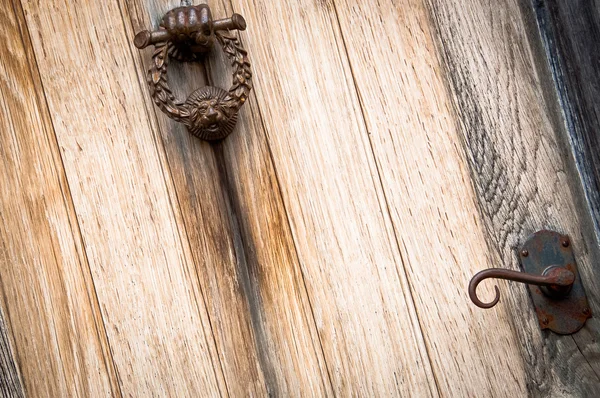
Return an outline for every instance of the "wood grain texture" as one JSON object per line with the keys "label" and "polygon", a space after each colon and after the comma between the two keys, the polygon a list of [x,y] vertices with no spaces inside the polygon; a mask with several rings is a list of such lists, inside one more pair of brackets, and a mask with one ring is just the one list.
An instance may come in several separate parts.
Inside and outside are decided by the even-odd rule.
{"label": "wood grain texture", "polygon": [[2,309],[0,309],[0,396],[8,398],[20,398],[24,397],[24,392],[19,372],[17,367],[16,360],[8,331]]}
{"label": "wood grain texture", "polygon": [[[600,389],[600,297],[598,219],[594,219],[595,154],[594,117],[594,88],[583,87],[593,73],[594,57],[585,55],[584,34],[570,30],[577,10],[552,1],[511,0],[494,4],[483,0],[381,0],[371,3],[348,0],[301,0],[294,2],[255,0],[209,0],[215,19],[239,12],[248,20],[248,30],[240,35],[253,63],[255,89],[241,112],[236,132],[221,143],[208,144],[190,136],[183,126],[168,119],[153,105],[145,82],[151,49],[139,53],[131,40],[138,29],[155,28],[164,12],[181,4],[175,0],[50,1],[22,0],[23,5],[0,2],[5,47],[0,47],[0,182],[7,187],[0,195],[0,298],[7,328],[0,317],[0,370],[11,375],[0,380],[0,390],[27,396],[595,396]],[[489,312],[472,306],[466,288],[473,273],[490,266],[520,269],[515,251],[530,233],[546,227],[570,234],[595,318],[573,337],[541,332],[525,286],[501,282],[502,303]],[[206,83],[228,88],[231,70],[217,47],[205,65],[171,65],[169,78],[179,99]],[[567,77],[572,58],[588,64]],[[593,33],[596,15],[592,9],[584,26]],[[491,298],[491,284],[484,285],[481,296]]]}
{"label": "wood grain texture", "polygon": [[[566,134],[561,135],[572,153],[591,214],[596,233],[600,240],[600,192],[599,188],[600,174],[600,139],[598,134],[600,105],[597,100],[600,88],[600,80],[596,72],[600,59],[597,51],[600,47],[597,40],[600,36],[600,9],[592,6],[595,2],[585,2],[559,3],[552,1],[534,3],[533,9],[527,7],[528,11],[534,12],[539,30],[539,35],[549,63],[542,62],[540,67],[549,68],[554,89],[561,108]],[[598,289],[593,289],[588,293],[593,295],[596,302],[600,302]],[[600,265],[595,264],[595,274],[600,273]]]}
{"label": "wood grain texture", "polygon": [[[581,189],[572,160],[561,143],[565,136],[564,122],[560,119],[555,95],[549,95],[544,88],[552,85],[538,37],[534,34],[535,22],[528,3],[513,1],[492,4],[477,0],[466,1],[430,1],[430,10],[437,26],[438,40],[454,96],[454,105],[485,226],[487,230],[490,249],[498,254],[498,265],[519,270],[516,250],[529,234],[544,228],[557,230],[570,235],[577,257],[580,272],[594,312],[599,312],[597,297],[600,288],[598,274],[598,243],[586,212]],[[597,340],[567,337],[541,331],[525,287],[517,285],[506,290],[504,303],[512,315],[511,322],[522,351],[528,391],[533,396],[596,396],[600,388],[600,379],[594,369],[598,357],[586,357],[586,352],[596,351]],[[583,332],[598,336],[597,322],[588,322]],[[576,342],[586,340],[582,348]]]}
{"label": "wood grain texture", "polygon": [[422,396],[437,395],[436,388],[402,267],[402,259],[393,233],[371,149],[361,121],[361,111],[355,92],[334,9],[329,1],[274,2],[237,0],[232,2],[234,10],[244,15],[252,29],[245,37],[255,70],[255,93],[273,157],[294,240],[308,291],[335,394],[343,396],[405,395]]}
{"label": "wood grain texture", "polygon": [[[20,4],[2,0],[0,7],[1,24],[0,75],[0,182],[0,288],[7,327],[14,343],[14,352],[26,395],[31,397],[54,396],[119,396],[120,394],[87,262],[81,248],[81,241],[54,133]],[[20,383],[13,373],[4,378],[0,385],[12,384],[17,389]]]}
{"label": "wood grain texture", "polygon": [[[584,196],[592,217],[591,223],[598,239],[600,231],[600,141],[598,133],[600,126],[600,104],[597,99],[600,93],[600,80],[597,73],[599,63],[600,9],[596,1],[574,1],[570,2],[536,1],[531,4],[532,8],[525,7],[535,15],[540,38],[549,63],[541,65],[550,71],[556,96],[561,108],[566,133],[562,137],[571,151],[582,184]],[[596,375],[600,378],[600,348],[599,337],[600,326],[597,317],[589,321],[587,327],[573,336],[575,344]],[[587,294],[591,295],[595,308],[598,308],[600,291],[595,287],[590,290],[588,286]],[[596,261],[591,264],[593,268],[593,276],[597,279],[600,274],[600,264]]]}
{"label": "wood grain texture", "polygon": [[[161,133],[198,275],[206,300],[229,393],[233,396],[331,396],[331,389],[315,325],[267,145],[257,104],[252,98],[242,111],[235,132],[222,143],[210,145],[191,136],[183,126],[170,120],[158,110],[147,95],[148,108],[157,113],[157,124]],[[151,27],[156,28],[163,14],[179,3],[140,0],[126,2],[127,13],[131,16],[134,32]],[[206,84],[206,74],[201,65],[181,65],[174,62],[170,67],[170,84],[178,97],[183,99],[193,90]],[[217,45],[208,61],[211,84],[225,88],[231,86],[231,68]],[[221,18],[232,13],[231,8],[219,2],[210,2],[213,18]],[[152,49],[141,54],[140,80],[144,85]]]}
{"label": "wood grain texture", "polygon": [[145,105],[146,93],[140,86],[130,46],[131,37],[124,27],[121,10],[117,2],[50,2],[24,1],[24,8],[47,99],[80,227],[121,389],[125,396],[218,396],[226,394],[226,388],[188,245],[181,226],[180,213],[163,152]]}
{"label": "wood grain texture", "polygon": [[600,61],[600,4],[595,0],[575,1],[537,0],[530,2],[535,15],[553,79],[568,133],[569,142],[585,189],[586,198],[593,214],[596,233],[600,237],[600,134],[600,104],[598,100],[600,93],[600,85],[597,72]]}
{"label": "wood grain texture", "polygon": [[443,396],[519,396],[525,393],[525,372],[516,339],[510,325],[511,314],[503,306],[494,311],[484,311],[474,306],[465,291],[472,275],[483,268],[500,263],[494,253],[490,253],[486,240],[486,232],[478,210],[477,198],[471,184],[469,171],[452,107],[452,100],[437,53],[435,31],[425,5],[422,1],[380,1],[376,4],[341,0],[334,0],[364,117],[362,122],[364,135],[368,135],[376,160],[404,266],[414,299],[421,327],[433,366],[439,392]]}

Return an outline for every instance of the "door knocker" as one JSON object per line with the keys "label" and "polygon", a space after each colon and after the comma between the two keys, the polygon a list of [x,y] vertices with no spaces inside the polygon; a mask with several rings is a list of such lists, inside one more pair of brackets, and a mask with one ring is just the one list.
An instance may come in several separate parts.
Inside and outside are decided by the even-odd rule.
{"label": "door knocker", "polygon": [[[159,29],[153,32],[141,31],[134,37],[134,45],[141,50],[151,44],[155,46],[151,66],[148,72],[148,82],[153,100],[160,109],[171,118],[186,125],[191,134],[208,141],[223,139],[233,131],[237,121],[238,111],[247,99],[252,86],[250,64],[245,51],[237,37],[230,35],[231,30],[245,30],[246,22],[241,15],[235,14],[230,18],[212,21],[210,8],[205,4],[195,6],[178,7],[166,13],[162,19]],[[211,50],[216,40],[231,62],[233,69],[233,83],[228,91],[215,86],[205,86],[192,92],[185,102],[177,101],[168,85],[167,68],[170,58],[183,62],[201,61],[205,54]]]}

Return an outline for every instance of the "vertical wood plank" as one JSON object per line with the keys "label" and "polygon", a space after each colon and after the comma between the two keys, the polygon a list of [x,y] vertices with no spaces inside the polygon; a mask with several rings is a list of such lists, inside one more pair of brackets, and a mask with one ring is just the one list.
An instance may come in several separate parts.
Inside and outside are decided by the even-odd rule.
{"label": "vertical wood plank", "polygon": [[25,396],[24,390],[22,384],[21,379],[16,362],[16,358],[13,352],[11,345],[9,333],[6,324],[2,309],[0,309],[0,396],[8,398],[21,398]]}
{"label": "vertical wood plank", "polygon": [[[454,95],[455,107],[474,184],[491,248],[499,254],[499,265],[519,270],[516,250],[528,235],[540,229],[553,229],[570,235],[592,310],[598,314],[600,279],[598,275],[599,249],[572,158],[562,141],[566,137],[555,93],[549,95],[545,87],[553,86],[529,4],[516,0],[493,4],[477,0],[463,1],[430,1],[431,12],[436,24],[448,78]],[[595,396],[600,389],[600,379],[597,373],[596,341],[541,331],[525,286],[516,284],[507,288],[504,297],[506,307],[512,315],[512,326],[521,345],[529,393],[538,396],[571,394],[575,396]],[[598,336],[598,322],[592,320],[586,324],[583,333]]]}
{"label": "vertical wood plank", "polygon": [[475,272],[498,262],[497,257],[489,251],[484,226],[478,211],[477,198],[473,190],[460,135],[435,44],[435,31],[425,5],[422,1],[380,1],[376,4],[341,0],[334,0],[366,124],[365,134],[369,137],[377,163],[384,191],[416,306],[441,396],[520,396],[526,392],[525,372],[518,345],[510,324],[511,314],[504,308],[487,312],[473,306],[467,294],[468,281]]}
{"label": "vertical wood plank", "polygon": [[153,131],[145,105],[145,94],[139,84],[127,34],[118,2],[51,2],[23,1],[24,8],[64,164],[99,300],[123,395],[218,396],[226,391],[206,311],[185,237],[178,223],[178,206],[162,150]]}
{"label": "vertical wood plank", "polygon": [[[236,269],[243,265],[233,241],[232,222],[227,203],[227,194],[221,189],[217,161],[209,146],[190,136],[185,127],[158,114],[154,128],[159,131],[165,150],[184,224],[195,266],[195,274],[202,286],[205,300],[229,393],[233,395],[266,395],[267,387],[258,357],[248,306]],[[163,13],[179,5],[179,1],[165,2],[130,1],[122,5],[133,23],[133,28],[128,35],[131,39],[138,30],[156,28]],[[189,89],[200,80],[204,83],[205,70],[198,64],[182,65],[172,61],[169,74],[170,84],[176,94],[183,98]],[[131,50],[138,62],[138,77],[145,95],[144,104],[155,118],[156,111],[146,88],[146,76],[152,53],[152,47],[140,54],[133,46]]]}
{"label": "vertical wood plank", "polygon": [[12,384],[15,395],[40,396],[119,396],[120,393],[88,265],[81,247],[81,241],[53,129],[45,102],[36,64],[20,4],[2,0],[0,4],[0,42],[0,120],[0,235],[0,288],[7,328],[2,327],[2,331],[10,331],[14,344],[14,352],[23,380],[21,393],[15,390],[20,384],[13,365],[9,369],[2,367],[12,373],[3,375],[0,385]]}
{"label": "vertical wood plank", "polygon": [[597,68],[600,63],[600,4],[596,1],[571,1],[537,0],[530,3],[535,14],[554,83],[567,129],[569,142],[583,183],[588,204],[593,214],[596,233],[600,237],[600,140],[598,132],[600,128],[600,104],[597,99],[600,94],[600,83],[598,85]]}
{"label": "vertical wood plank", "polygon": [[[600,95],[600,80],[597,71],[600,60],[600,8],[597,1],[576,1],[562,2],[551,0],[531,2],[531,7],[524,7],[535,14],[543,47],[549,63],[537,62],[544,68],[548,68],[552,76],[553,88],[556,92],[566,127],[564,137],[572,153],[583,188],[585,198],[592,215],[592,222],[597,238],[600,238],[600,137],[600,103],[598,99]],[[585,329],[573,336],[575,343],[596,374],[600,376],[600,345],[597,341],[600,325],[596,316]],[[594,288],[590,289],[588,281],[588,293],[595,308],[600,307],[600,289]],[[600,274],[600,263],[596,261],[590,264],[593,269],[593,276],[596,280]]]}
{"label": "vertical wood plank", "polygon": [[334,8],[329,1],[269,2],[258,0],[234,0],[233,9],[245,16],[252,31],[244,36],[254,65],[258,110],[262,116],[296,247],[309,294],[334,391],[338,395],[399,395],[428,396],[437,394],[429,363],[402,268],[402,260],[394,237],[371,150],[361,119],[361,110],[355,94]]}
{"label": "vertical wood plank", "polygon": [[[261,395],[286,396],[323,396],[332,394],[319,341],[270,157],[256,103],[251,99],[241,112],[236,131],[222,143],[211,145],[192,137],[182,125],[171,121],[156,108],[148,94],[147,102],[151,112],[157,112],[157,124],[162,136],[184,222],[200,280],[205,296],[229,392],[234,396]],[[134,31],[156,27],[165,12],[179,5],[178,1],[160,2],[141,0],[126,2],[126,11],[131,17]],[[181,65],[174,61],[170,67],[170,85],[182,100],[193,90],[206,84],[205,71],[200,65]],[[226,88],[232,83],[229,62],[222,56],[218,44],[208,59],[212,84]],[[231,8],[217,1],[210,3],[213,18],[217,19],[232,14]],[[140,78],[144,85],[152,51],[148,49],[141,55]]]}

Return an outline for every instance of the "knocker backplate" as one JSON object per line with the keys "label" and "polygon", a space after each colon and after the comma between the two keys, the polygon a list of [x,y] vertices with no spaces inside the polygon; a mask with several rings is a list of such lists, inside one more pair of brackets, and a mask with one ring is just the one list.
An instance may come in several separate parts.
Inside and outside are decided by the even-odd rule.
{"label": "knocker backplate", "polygon": [[563,266],[575,274],[575,281],[569,293],[565,297],[559,298],[550,297],[543,292],[540,286],[528,285],[541,328],[548,329],[559,334],[571,334],[578,331],[592,315],[577,267],[570,239],[566,236],[553,231],[543,230],[535,233],[529,237],[520,250],[520,260],[525,272],[533,274],[542,275],[549,266]]}

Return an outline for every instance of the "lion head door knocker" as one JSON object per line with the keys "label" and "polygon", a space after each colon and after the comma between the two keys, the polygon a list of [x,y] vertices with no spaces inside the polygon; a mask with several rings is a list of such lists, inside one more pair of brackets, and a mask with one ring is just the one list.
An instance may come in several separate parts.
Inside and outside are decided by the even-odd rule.
{"label": "lion head door knocker", "polygon": [[[156,47],[152,57],[152,64],[148,72],[148,80],[151,94],[157,106],[171,118],[184,124],[193,135],[205,140],[220,140],[230,134],[236,125],[238,111],[247,99],[252,86],[251,80],[252,76],[246,52],[236,37],[229,34],[230,30],[245,30],[246,22],[241,15],[235,14],[230,18],[212,21],[210,8],[205,4],[195,6],[190,6],[175,8],[164,15],[158,30],[153,32],[145,31],[140,32],[135,36],[134,43],[137,48],[142,49],[152,44]],[[177,101],[168,86],[167,69],[170,57],[183,62],[199,61],[213,47],[215,39],[231,61],[233,68],[233,84],[228,91],[218,87],[206,86],[196,90],[183,102]]]}

